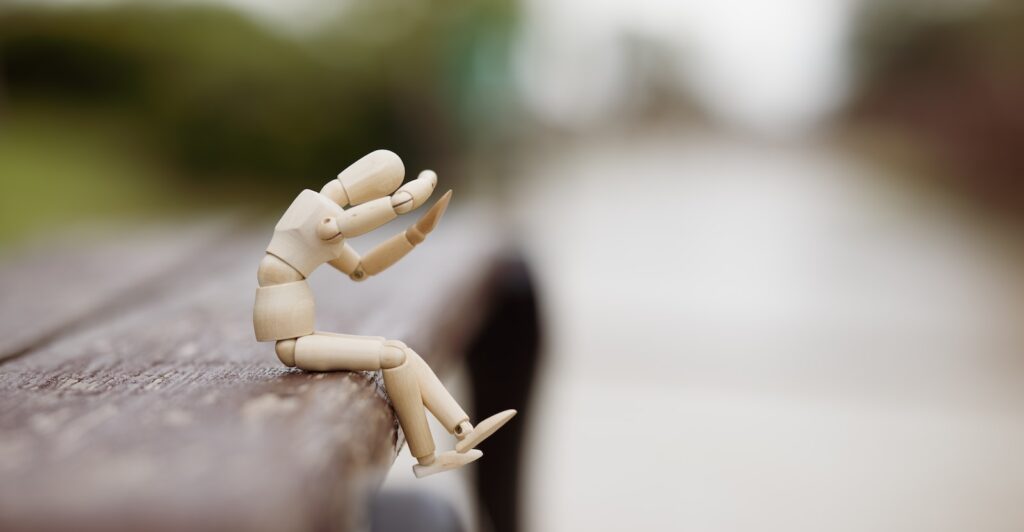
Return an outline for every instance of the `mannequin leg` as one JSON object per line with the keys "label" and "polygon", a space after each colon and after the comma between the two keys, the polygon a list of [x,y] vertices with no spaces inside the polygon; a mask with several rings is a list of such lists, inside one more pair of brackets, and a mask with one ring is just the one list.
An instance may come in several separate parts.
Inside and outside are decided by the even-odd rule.
{"label": "mannequin leg", "polygon": [[406,357],[415,367],[423,402],[427,409],[433,414],[449,433],[454,434],[458,432],[460,424],[469,420],[469,416],[461,407],[444,386],[428,364],[413,350],[407,347],[405,351]]}
{"label": "mannequin leg", "polygon": [[455,447],[460,454],[470,451],[498,430],[516,414],[515,410],[502,411],[482,421],[474,427],[469,421],[469,417],[440,381],[436,375],[421,357],[411,349],[406,347],[405,351],[407,359],[415,363],[424,404],[446,429],[460,440]]}
{"label": "mannequin leg", "polygon": [[383,374],[384,382],[406,437],[411,454],[415,457],[421,465],[429,465],[434,462],[434,455],[435,447],[428,425],[420,395],[421,393],[412,361],[405,359],[402,364],[394,368],[384,369]]}
{"label": "mannequin leg", "polygon": [[[294,340],[283,340],[278,343],[279,356],[293,359],[297,368],[314,371],[363,371],[382,370],[385,386],[407,441],[411,453],[420,463],[413,468],[416,475],[420,477],[460,467],[477,459],[483,454],[478,451],[470,453],[450,451],[435,457],[435,445],[427,423],[420,383],[419,364],[426,365],[415,353],[401,342],[386,340],[380,337],[359,336],[317,332]],[[439,387],[441,383],[433,376]]]}

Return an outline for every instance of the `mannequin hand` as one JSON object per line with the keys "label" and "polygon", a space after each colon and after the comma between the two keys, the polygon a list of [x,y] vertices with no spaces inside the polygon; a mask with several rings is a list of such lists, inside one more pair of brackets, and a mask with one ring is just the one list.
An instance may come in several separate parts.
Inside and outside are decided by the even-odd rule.
{"label": "mannequin hand", "polygon": [[434,229],[446,210],[452,195],[452,191],[448,190],[415,224],[407,229],[406,236],[413,245],[419,244]]}
{"label": "mannequin hand", "polygon": [[436,173],[430,170],[425,170],[419,174],[417,178],[407,183],[398,189],[391,197],[391,203],[395,213],[402,214],[412,211],[422,205],[431,194],[437,185],[437,177]]}

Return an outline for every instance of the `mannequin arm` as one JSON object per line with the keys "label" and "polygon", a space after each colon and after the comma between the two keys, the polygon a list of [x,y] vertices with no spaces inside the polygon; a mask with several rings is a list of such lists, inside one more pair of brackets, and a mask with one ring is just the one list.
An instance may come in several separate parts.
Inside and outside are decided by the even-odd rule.
{"label": "mannequin arm", "polygon": [[393,195],[377,198],[346,209],[338,218],[331,217],[325,218],[317,228],[317,235],[324,240],[330,240],[337,237],[350,238],[364,234],[394,219],[400,214],[410,212],[424,203],[436,187],[437,177],[433,171],[428,170],[421,173],[418,177],[399,188]]}
{"label": "mannequin arm", "polygon": [[362,257],[347,242],[343,247],[341,254],[328,263],[354,280],[359,281],[382,272],[408,254],[415,246],[424,241],[426,237],[435,227],[446,209],[452,193],[448,191],[422,218],[403,232],[396,235],[376,246]]}

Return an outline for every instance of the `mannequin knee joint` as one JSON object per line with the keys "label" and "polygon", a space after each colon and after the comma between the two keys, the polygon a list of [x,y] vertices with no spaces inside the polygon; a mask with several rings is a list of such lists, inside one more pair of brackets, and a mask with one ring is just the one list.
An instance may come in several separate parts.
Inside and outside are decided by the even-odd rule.
{"label": "mannequin knee joint", "polygon": [[286,366],[293,367],[295,366],[295,353],[296,339],[279,340],[275,346],[275,350],[279,358]]}
{"label": "mannequin knee joint", "polygon": [[403,342],[392,340],[384,341],[384,346],[382,350],[380,362],[383,369],[390,369],[400,366],[405,363],[406,359],[405,351],[407,347]]}

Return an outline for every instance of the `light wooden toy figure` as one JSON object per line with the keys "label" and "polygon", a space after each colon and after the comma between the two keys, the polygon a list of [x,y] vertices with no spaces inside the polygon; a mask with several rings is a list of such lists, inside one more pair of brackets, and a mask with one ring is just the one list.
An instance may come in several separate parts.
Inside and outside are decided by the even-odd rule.
{"label": "light wooden toy figure", "polygon": [[[412,468],[417,478],[460,467],[483,456],[475,447],[515,416],[516,410],[505,410],[475,425],[422,358],[401,341],[369,336],[360,336],[314,331],[314,300],[305,278],[324,262],[358,282],[381,272],[405,256],[432,231],[443,214],[452,195],[449,190],[421,219],[405,230],[360,256],[345,240],[363,234],[421,206],[436,188],[437,174],[428,170],[399,188],[405,172],[401,158],[388,150],[378,150],[353,163],[319,191],[303,190],[280,219],[258,270],[258,285],[254,308],[254,325],[257,341],[276,341],[276,354],[285,365],[311,371],[382,371],[384,383],[413,456],[420,462]],[[429,410],[458,441],[454,450],[435,455],[435,446],[424,411]]]}

